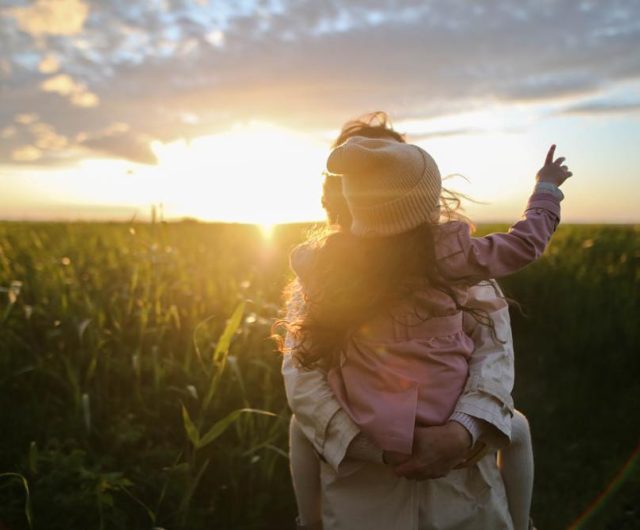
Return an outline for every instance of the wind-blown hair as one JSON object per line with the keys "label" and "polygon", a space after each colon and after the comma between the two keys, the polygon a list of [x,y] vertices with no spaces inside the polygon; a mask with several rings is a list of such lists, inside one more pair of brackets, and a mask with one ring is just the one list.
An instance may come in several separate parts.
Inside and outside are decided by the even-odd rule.
{"label": "wind-blown hair", "polygon": [[341,229],[330,233],[320,240],[308,244],[310,248],[310,258],[300,272],[304,303],[297,318],[287,324],[287,329],[295,338],[295,346],[292,352],[301,365],[308,368],[320,367],[329,368],[338,362],[340,353],[350,334],[367,321],[415,294],[415,280],[426,279],[433,284],[439,284],[435,267],[434,246],[428,242],[433,237],[430,224],[423,224],[412,231],[389,237],[359,237]]}
{"label": "wind-blown hair", "polygon": [[389,116],[384,111],[378,111],[365,114],[353,120],[347,121],[343,126],[338,136],[332,145],[332,149],[343,143],[348,139],[354,136],[362,136],[370,138],[377,138],[392,139],[402,143],[406,142],[405,135],[398,132],[393,129]]}

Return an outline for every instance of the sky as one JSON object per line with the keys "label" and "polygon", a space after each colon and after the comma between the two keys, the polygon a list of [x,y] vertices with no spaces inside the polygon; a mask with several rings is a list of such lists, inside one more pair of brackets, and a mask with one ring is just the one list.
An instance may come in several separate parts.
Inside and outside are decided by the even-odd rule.
{"label": "sky", "polygon": [[432,154],[443,175],[456,174],[446,185],[474,197],[466,211],[476,221],[507,221],[519,218],[550,143],[554,143],[575,175],[564,186],[563,220],[567,222],[640,222],[640,3],[636,0],[439,0],[146,0],[0,0],[0,219],[148,219],[152,204],[161,204],[165,217],[269,224],[323,219],[320,201],[322,171],[332,141],[343,122],[369,111],[387,110],[396,129]]}

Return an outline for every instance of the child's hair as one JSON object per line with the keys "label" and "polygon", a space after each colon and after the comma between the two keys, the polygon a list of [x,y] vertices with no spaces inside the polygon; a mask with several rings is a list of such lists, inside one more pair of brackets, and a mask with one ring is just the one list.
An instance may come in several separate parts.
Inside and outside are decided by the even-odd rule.
{"label": "child's hair", "polygon": [[[343,143],[348,139],[355,136],[360,136],[370,138],[379,138],[397,141],[401,143],[406,143],[406,135],[395,130],[387,113],[383,111],[376,111],[362,115],[355,119],[347,121],[343,126],[338,136],[330,147],[334,148]],[[342,191],[341,177],[324,171],[322,205],[327,213],[328,220],[331,225],[338,225],[348,231],[352,221],[352,217]],[[464,221],[474,228],[473,224],[463,213],[462,200],[472,200],[463,194],[442,187],[440,202],[440,214],[447,220],[455,219]]]}
{"label": "child's hair", "polygon": [[[290,350],[301,365],[307,368],[329,368],[337,363],[343,346],[351,333],[368,320],[391,308],[402,300],[414,299],[416,314],[425,318],[436,316],[424,300],[415,297],[416,280],[449,295],[458,310],[470,313],[478,322],[489,327],[495,340],[495,325],[487,312],[460,304],[450,283],[443,278],[436,266],[433,225],[426,222],[407,232],[387,237],[357,237],[350,232],[351,216],[342,192],[340,178],[326,174],[323,201],[332,227],[309,238],[307,245],[312,248],[311,259],[307,260],[303,276],[304,292],[302,307],[294,308],[296,319],[292,321],[278,321],[275,326],[283,325],[292,336],[294,343]],[[377,111],[346,123],[336,141],[334,147],[354,136],[390,139],[405,143],[404,136],[392,129],[387,114]],[[460,212],[462,195],[443,189],[440,198],[440,215],[446,220],[458,219],[469,222]],[[301,287],[294,282],[285,293],[290,305],[296,300],[295,290]],[[286,350],[280,341],[280,351]]]}
{"label": "child's hair", "polygon": [[344,124],[338,136],[332,145],[332,149],[343,143],[348,139],[354,136],[361,136],[371,138],[377,138],[392,139],[402,143],[406,142],[405,135],[398,132],[393,129],[389,116],[383,111],[377,111],[362,115],[355,119],[349,121]]}
{"label": "child's hair", "polygon": [[[394,130],[388,115],[382,111],[376,111],[361,116],[344,124],[338,136],[330,147],[334,148],[343,143],[348,139],[355,136],[361,136],[369,138],[380,138],[394,140],[405,144],[405,136]],[[333,225],[340,225],[348,230],[352,221],[351,214],[342,191],[341,177],[324,172],[322,205],[327,213],[329,223]]]}
{"label": "child's hair", "polygon": [[435,285],[438,281],[433,255],[434,247],[428,242],[433,237],[430,225],[424,223],[412,231],[389,237],[364,238],[356,236],[347,231],[339,230],[330,233],[320,240],[309,243],[315,247],[304,273],[304,310],[297,320],[288,323],[287,329],[296,339],[296,346],[293,353],[302,366],[310,368],[318,366],[328,368],[338,361],[338,356],[350,333],[371,318],[414,293],[411,280],[425,278]]}

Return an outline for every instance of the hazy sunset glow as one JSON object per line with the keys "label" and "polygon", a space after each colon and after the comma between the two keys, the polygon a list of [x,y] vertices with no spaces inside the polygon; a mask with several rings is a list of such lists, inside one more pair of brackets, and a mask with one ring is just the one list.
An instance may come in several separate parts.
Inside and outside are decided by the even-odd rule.
{"label": "hazy sunset glow", "polygon": [[487,204],[469,204],[468,212],[476,220],[509,220],[519,215],[548,145],[555,142],[576,176],[566,184],[565,220],[581,222],[639,222],[640,64],[636,58],[640,37],[640,6],[631,0],[608,3],[576,2],[479,2],[350,2],[339,8],[332,3],[262,2],[159,1],[129,4],[75,0],[12,1],[0,6],[0,184],[0,219],[114,219],[147,218],[152,204],[163,204],[165,218],[193,217],[204,220],[272,224],[321,219],[320,183],[329,144],[343,121],[368,111],[387,110],[398,130],[433,154],[443,174],[460,173],[470,180],[454,179],[450,185]]}

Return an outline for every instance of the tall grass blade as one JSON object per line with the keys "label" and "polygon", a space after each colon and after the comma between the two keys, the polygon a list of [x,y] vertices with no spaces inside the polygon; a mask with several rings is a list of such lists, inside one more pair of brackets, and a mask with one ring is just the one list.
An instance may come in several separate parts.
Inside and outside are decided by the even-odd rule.
{"label": "tall grass blade", "polygon": [[204,473],[208,467],[211,459],[207,459],[200,468],[197,473],[193,480],[188,484],[187,490],[181,501],[179,510],[183,515],[183,527],[187,516],[191,500],[201,480]]}
{"label": "tall grass blade", "polygon": [[232,338],[239,327],[241,323],[245,308],[245,303],[241,302],[236,308],[226,325],[224,330],[217,344],[213,354],[213,360],[215,363],[219,363],[225,358],[228,353]]}
{"label": "tall grass blade", "polygon": [[224,433],[229,426],[238,419],[241,414],[247,413],[260,414],[270,416],[277,416],[274,413],[267,411],[257,409],[245,408],[239,409],[232,412],[222,419],[216,422],[200,439],[196,448],[200,449],[211,443]]}
{"label": "tall grass blade", "polygon": [[241,323],[245,308],[245,303],[241,302],[236,308],[227,323],[213,353],[212,358],[214,365],[214,371],[202,404],[201,415],[205,414],[216,391],[224,369],[226,358],[228,354],[232,339]]}
{"label": "tall grass blade", "polygon": [[1,473],[0,478],[6,477],[18,479],[22,484],[25,491],[25,506],[24,511],[27,522],[30,529],[32,529],[33,525],[31,503],[31,499],[29,487],[27,479],[22,475],[18,473],[9,472],[7,473]]}
{"label": "tall grass blade", "polygon": [[185,431],[187,435],[193,446],[197,448],[200,442],[200,436],[198,430],[196,426],[191,419],[189,414],[185,406],[183,404],[182,409],[182,418]]}
{"label": "tall grass blade", "polygon": [[28,466],[31,473],[35,475],[38,471],[38,452],[37,445],[35,441],[31,441],[28,454]]}

